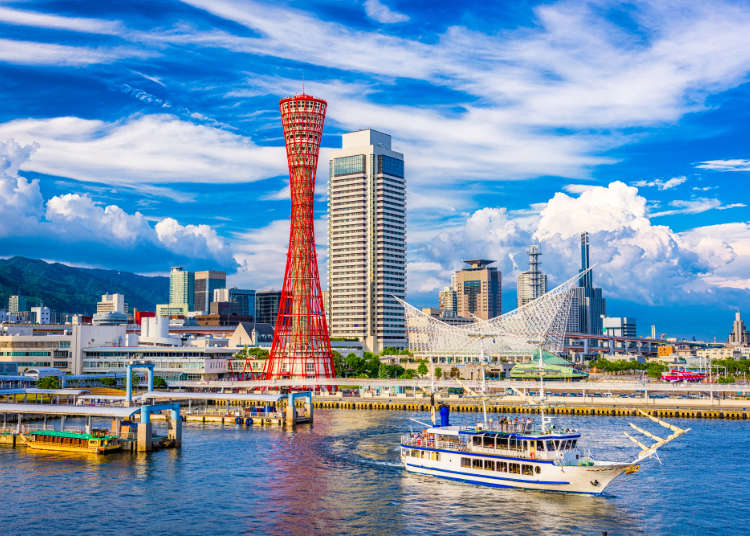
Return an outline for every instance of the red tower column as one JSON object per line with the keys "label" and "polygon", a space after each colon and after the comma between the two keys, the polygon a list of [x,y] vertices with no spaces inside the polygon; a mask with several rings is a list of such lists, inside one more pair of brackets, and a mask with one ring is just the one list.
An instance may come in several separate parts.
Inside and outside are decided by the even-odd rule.
{"label": "red tower column", "polygon": [[280,105],[289,169],[291,197],[291,220],[289,246],[281,297],[272,346],[265,372],[266,379],[289,378],[311,379],[335,377],[330,341],[324,312],[315,245],[313,212],[315,179],[321,138],[327,105],[326,101],[302,94],[294,97],[280,100]]}

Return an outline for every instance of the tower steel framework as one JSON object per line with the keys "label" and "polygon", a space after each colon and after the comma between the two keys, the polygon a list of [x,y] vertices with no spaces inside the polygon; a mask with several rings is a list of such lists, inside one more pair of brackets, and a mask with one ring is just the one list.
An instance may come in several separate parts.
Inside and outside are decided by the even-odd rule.
{"label": "tower steel framework", "polygon": [[281,297],[271,350],[265,372],[265,379],[290,378],[310,379],[335,377],[335,373],[320,285],[315,243],[313,214],[315,179],[321,138],[327,104],[325,100],[315,98],[304,94],[280,100],[281,118],[284,132],[289,171],[291,199],[291,217],[289,246]]}

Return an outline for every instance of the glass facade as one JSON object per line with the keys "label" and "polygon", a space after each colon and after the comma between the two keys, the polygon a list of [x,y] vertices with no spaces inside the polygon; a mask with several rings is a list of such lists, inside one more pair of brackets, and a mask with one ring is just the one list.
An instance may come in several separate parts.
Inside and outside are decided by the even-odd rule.
{"label": "glass facade", "polygon": [[401,178],[404,178],[404,161],[384,155],[377,155],[378,174],[382,173]]}
{"label": "glass facade", "polygon": [[365,155],[356,155],[347,157],[337,158],[333,160],[333,164],[332,175],[335,176],[345,175],[357,173],[364,173],[365,169]]}

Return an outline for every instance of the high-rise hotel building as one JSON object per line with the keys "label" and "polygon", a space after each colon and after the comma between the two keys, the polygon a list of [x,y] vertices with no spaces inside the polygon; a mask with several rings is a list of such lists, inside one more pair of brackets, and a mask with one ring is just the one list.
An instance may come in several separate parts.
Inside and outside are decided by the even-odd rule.
{"label": "high-rise hotel building", "polygon": [[330,333],[332,337],[358,338],[369,351],[378,352],[388,346],[405,347],[406,341],[404,310],[392,297],[406,298],[406,192],[403,154],[391,150],[391,135],[368,129],[342,135],[342,149],[331,152],[329,183],[329,257],[328,261]]}

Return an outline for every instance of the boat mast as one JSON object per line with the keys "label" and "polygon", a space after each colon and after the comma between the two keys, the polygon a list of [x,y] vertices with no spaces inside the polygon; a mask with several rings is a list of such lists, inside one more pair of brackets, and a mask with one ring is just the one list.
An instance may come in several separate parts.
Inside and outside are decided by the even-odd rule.
{"label": "boat mast", "polygon": [[484,335],[480,333],[480,358],[481,380],[481,389],[483,412],[483,420],[484,428],[488,427],[487,426],[487,420],[486,397],[485,398],[486,391],[486,382],[485,365],[484,342]]}
{"label": "boat mast", "polygon": [[539,346],[539,370],[540,388],[539,392],[540,402],[541,431],[541,432],[546,434],[546,418],[544,410],[545,399],[546,399],[544,388],[544,372],[543,353],[542,344],[540,341]]}

